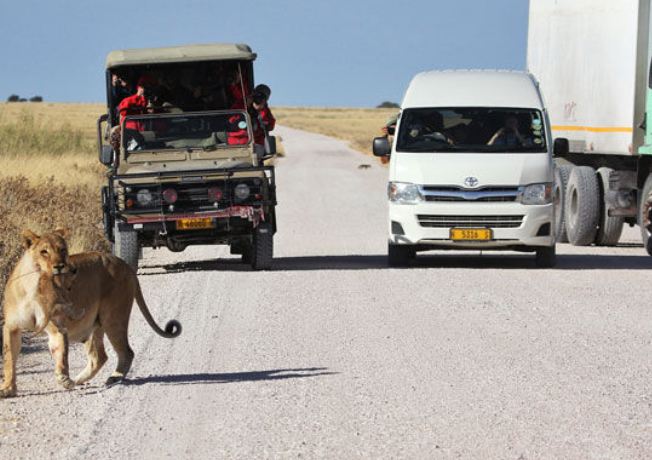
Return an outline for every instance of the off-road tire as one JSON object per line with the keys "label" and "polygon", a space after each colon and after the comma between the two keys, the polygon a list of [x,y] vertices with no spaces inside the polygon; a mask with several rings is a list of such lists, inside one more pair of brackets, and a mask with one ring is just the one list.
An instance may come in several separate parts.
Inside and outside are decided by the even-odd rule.
{"label": "off-road tire", "polygon": [[400,267],[407,266],[411,260],[413,260],[416,256],[416,252],[414,248],[408,245],[400,245],[388,243],[388,265],[391,267]]}
{"label": "off-road tire", "polygon": [[241,258],[243,264],[251,265],[252,261],[252,247],[253,246],[249,245],[242,249]]}
{"label": "off-road tire", "polygon": [[623,229],[624,218],[620,217],[608,216],[608,205],[606,199],[606,195],[609,188],[609,176],[612,170],[611,168],[603,167],[598,169],[597,173],[599,180],[600,192],[600,215],[597,236],[596,234],[595,244],[601,246],[616,246],[619,240]]}
{"label": "off-road tire", "polygon": [[596,172],[593,168],[585,166],[573,167],[569,177],[565,197],[564,213],[568,238],[570,243],[577,246],[586,246],[591,244],[595,241],[600,215],[600,189]]}
{"label": "off-road tire", "polygon": [[250,263],[253,270],[268,270],[272,268],[273,254],[273,227],[268,223],[261,223],[256,229],[253,238],[251,253],[251,259]]}
{"label": "off-road tire", "polygon": [[558,190],[558,202],[555,203],[555,229],[556,241],[562,243],[568,243],[568,238],[566,229],[565,212],[565,199],[568,181],[571,172],[574,166],[572,165],[559,165],[555,167],[554,179],[555,181],[555,186]]}
{"label": "off-road tire", "polygon": [[640,227],[642,242],[648,254],[652,256],[652,234],[647,228],[650,223],[649,212],[652,204],[647,204],[649,199],[652,195],[652,175],[649,175],[646,180],[641,193],[638,209],[638,222]]}
{"label": "off-road tire", "polygon": [[556,264],[556,250],[555,245],[551,247],[545,247],[537,248],[536,253],[535,259],[535,263],[538,268],[553,268]]}
{"label": "off-road tire", "polygon": [[139,253],[138,236],[137,232],[130,230],[119,230],[117,223],[114,227],[114,232],[115,242],[113,246],[113,254],[123,260],[137,272]]}

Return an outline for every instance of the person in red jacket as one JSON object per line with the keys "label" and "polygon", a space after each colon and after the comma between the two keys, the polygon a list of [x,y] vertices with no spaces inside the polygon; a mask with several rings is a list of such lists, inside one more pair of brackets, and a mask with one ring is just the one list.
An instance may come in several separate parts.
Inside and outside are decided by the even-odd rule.
{"label": "person in red jacket", "polygon": [[[266,85],[261,85],[256,86],[251,97],[247,98],[248,111],[252,121],[252,128],[254,139],[254,148],[258,157],[262,158],[266,153],[265,145],[268,132],[273,130],[275,126],[275,119],[268,105],[268,101],[271,94],[270,88]],[[243,116],[239,115],[233,115],[229,120],[232,128],[227,134],[227,143],[230,145],[243,145],[249,142],[247,126]]]}
{"label": "person in red jacket", "polygon": [[[145,75],[140,77],[138,81],[136,94],[123,99],[118,106],[118,110],[120,114],[120,121],[121,125],[126,116],[143,114],[147,112],[147,108],[152,90],[156,85],[156,81],[150,75]],[[142,131],[144,128],[142,123],[137,121],[127,121],[124,128],[133,130]]]}

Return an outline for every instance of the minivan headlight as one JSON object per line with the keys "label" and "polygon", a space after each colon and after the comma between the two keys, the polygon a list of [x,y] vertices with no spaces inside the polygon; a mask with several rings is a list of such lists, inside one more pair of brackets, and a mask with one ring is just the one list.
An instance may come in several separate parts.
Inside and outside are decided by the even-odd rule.
{"label": "minivan headlight", "polygon": [[548,183],[544,183],[540,184],[532,184],[525,187],[521,196],[521,203],[525,205],[544,205],[552,202],[552,184]]}
{"label": "minivan headlight", "polygon": [[417,185],[409,183],[393,182],[388,182],[388,197],[391,202],[398,204],[417,204],[423,200],[422,196]]}

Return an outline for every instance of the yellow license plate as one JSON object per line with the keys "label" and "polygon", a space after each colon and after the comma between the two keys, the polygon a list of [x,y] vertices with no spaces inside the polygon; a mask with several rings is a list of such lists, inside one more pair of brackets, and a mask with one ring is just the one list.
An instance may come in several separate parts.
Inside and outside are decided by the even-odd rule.
{"label": "yellow license plate", "polygon": [[212,218],[190,218],[186,219],[181,219],[176,221],[176,226],[177,230],[188,230],[207,229],[214,228],[215,225]]}
{"label": "yellow license plate", "polygon": [[450,239],[456,241],[487,241],[492,239],[492,233],[491,229],[483,228],[454,228],[450,230]]}

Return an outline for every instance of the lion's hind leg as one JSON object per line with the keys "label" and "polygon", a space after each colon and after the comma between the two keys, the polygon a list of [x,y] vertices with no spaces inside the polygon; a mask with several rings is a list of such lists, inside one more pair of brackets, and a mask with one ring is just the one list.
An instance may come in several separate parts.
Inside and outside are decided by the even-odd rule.
{"label": "lion's hind leg", "polygon": [[102,327],[96,327],[90,337],[84,342],[84,346],[87,356],[87,366],[76,376],[75,381],[77,385],[85,383],[94,377],[100,370],[107,360],[103,337],[104,335],[104,331]]}
{"label": "lion's hind leg", "polygon": [[118,361],[116,369],[106,381],[106,385],[112,385],[123,380],[129,371],[135,354],[129,345],[127,331],[127,326],[110,332],[109,330],[106,331],[108,338],[112,345],[118,356]]}

